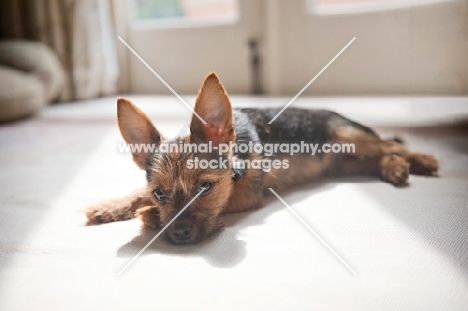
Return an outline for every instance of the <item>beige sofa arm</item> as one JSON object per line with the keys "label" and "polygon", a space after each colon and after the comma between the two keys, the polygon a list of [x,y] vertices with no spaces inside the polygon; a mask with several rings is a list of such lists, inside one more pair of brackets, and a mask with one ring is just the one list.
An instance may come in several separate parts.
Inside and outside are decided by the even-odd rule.
{"label": "beige sofa arm", "polygon": [[65,78],[64,71],[56,54],[47,46],[40,42],[16,41],[0,41],[0,64],[19,70],[38,78],[44,86],[44,100],[46,103],[58,97],[63,87]]}

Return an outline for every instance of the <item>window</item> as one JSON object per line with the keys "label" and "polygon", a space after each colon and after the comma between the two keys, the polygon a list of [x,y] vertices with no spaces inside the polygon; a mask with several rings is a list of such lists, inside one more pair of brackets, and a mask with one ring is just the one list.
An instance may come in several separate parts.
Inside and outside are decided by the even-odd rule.
{"label": "window", "polygon": [[143,23],[147,22],[165,24],[177,24],[213,22],[217,23],[221,22],[230,23],[237,21],[238,15],[238,0],[134,0],[134,20]]}
{"label": "window", "polygon": [[317,14],[321,14],[325,15],[330,14],[348,14],[369,12],[398,9],[416,6],[425,5],[443,2],[454,1],[452,0],[308,0],[308,8],[310,12]]}

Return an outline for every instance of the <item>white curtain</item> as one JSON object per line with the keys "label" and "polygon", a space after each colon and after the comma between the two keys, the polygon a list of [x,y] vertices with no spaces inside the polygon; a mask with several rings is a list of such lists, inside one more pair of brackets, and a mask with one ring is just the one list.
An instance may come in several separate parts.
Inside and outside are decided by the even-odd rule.
{"label": "white curtain", "polygon": [[111,12],[108,0],[80,0],[75,2],[74,12],[72,64],[73,69],[74,99],[82,99],[112,94],[116,93],[117,81],[119,73],[116,44],[116,37],[113,25]]}

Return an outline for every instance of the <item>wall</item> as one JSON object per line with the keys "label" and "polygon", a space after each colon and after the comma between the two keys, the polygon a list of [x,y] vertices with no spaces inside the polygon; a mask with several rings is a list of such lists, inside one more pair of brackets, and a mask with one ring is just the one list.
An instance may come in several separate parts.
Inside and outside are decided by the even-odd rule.
{"label": "wall", "polygon": [[277,50],[271,58],[267,60],[270,67],[266,77],[268,89],[271,94],[292,95],[296,93],[305,85],[354,37],[358,38],[303,94],[308,95],[468,95],[468,1],[445,2],[441,4],[409,8],[410,9],[337,16],[319,16],[308,13],[303,1],[274,0],[270,4],[277,7],[270,10],[267,23],[269,48]]}

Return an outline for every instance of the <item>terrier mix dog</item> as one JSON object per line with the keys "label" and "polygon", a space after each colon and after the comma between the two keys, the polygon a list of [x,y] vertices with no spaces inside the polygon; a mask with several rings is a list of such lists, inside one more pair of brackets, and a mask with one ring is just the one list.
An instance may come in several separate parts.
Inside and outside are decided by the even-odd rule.
{"label": "terrier mix dog", "polygon": [[[172,141],[165,140],[146,115],[127,99],[119,98],[117,102],[118,123],[122,136],[128,144],[152,144],[159,146],[164,143],[181,144],[211,143],[215,148],[224,144],[231,144],[230,150],[220,156],[218,150],[209,152],[174,150],[164,152],[143,150],[132,154],[137,166],[146,171],[147,186],[119,199],[103,201],[86,209],[89,224],[94,224],[125,220],[136,216],[141,219],[144,226],[155,228],[164,226],[201,191],[202,193],[167,229],[165,234],[170,242],[177,244],[186,244],[199,242],[218,230],[222,226],[219,214],[248,211],[261,207],[264,196],[269,188],[279,191],[328,176],[337,176],[362,174],[379,176],[382,180],[397,186],[407,183],[409,174],[434,175],[438,169],[438,162],[433,156],[410,152],[401,142],[394,140],[383,140],[371,129],[350,120],[336,113],[323,110],[286,109],[273,123],[267,124],[279,111],[279,109],[232,109],[228,96],[216,73],[210,73],[205,79],[199,91],[188,132]],[[313,143],[322,146],[326,144],[355,144],[354,153],[320,153],[313,156],[306,154],[291,155],[285,152],[269,156],[259,152],[233,150],[232,146],[251,142],[264,144],[273,143]],[[287,161],[287,167],[275,166],[267,171],[258,167],[243,167],[235,164],[241,160],[253,161],[265,159]],[[217,167],[188,167],[187,163],[196,159],[219,159],[229,165]]]}

